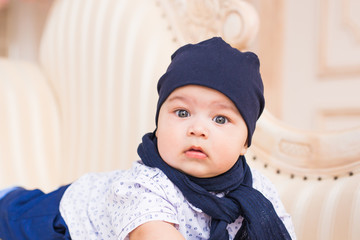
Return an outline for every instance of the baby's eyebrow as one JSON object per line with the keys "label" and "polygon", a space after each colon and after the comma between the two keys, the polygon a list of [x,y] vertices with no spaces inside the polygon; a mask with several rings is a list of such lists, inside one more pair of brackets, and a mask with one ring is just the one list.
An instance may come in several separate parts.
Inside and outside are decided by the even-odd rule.
{"label": "baby's eyebrow", "polygon": [[189,100],[185,97],[178,95],[177,95],[170,97],[168,100],[168,102],[179,101],[188,102]]}
{"label": "baby's eyebrow", "polygon": [[223,109],[232,111],[236,113],[238,113],[238,109],[233,105],[227,104],[228,103],[218,102],[212,102],[211,105],[216,107],[220,109]]}

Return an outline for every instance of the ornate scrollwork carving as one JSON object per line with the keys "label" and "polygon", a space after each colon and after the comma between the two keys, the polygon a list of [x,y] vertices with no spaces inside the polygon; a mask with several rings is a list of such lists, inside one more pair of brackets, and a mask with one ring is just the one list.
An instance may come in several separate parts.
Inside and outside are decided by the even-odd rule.
{"label": "ornate scrollwork carving", "polygon": [[350,130],[346,130],[329,132],[310,132],[292,128],[285,125],[271,115],[268,111],[264,111],[263,115],[257,124],[251,147],[253,152],[257,154],[259,159],[263,159],[267,167],[270,166],[275,169],[281,169],[282,172],[299,176],[304,176],[304,179],[314,178],[320,180],[327,178],[331,178],[336,179],[342,176],[350,176],[360,173],[360,128],[355,128]]}
{"label": "ornate scrollwork carving", "polygon": [[279,150],[283,153],[291,156],[298,157],[303,157],[310,158],[312,151],[311,145],[307,143],[298,142],[290,141],[285,139],[281,139],[279,143]]}
{"label": "ornate scrollwork carving", "polygon": [[247,47],[257,35],[259,25],[259,21],[257,13],[253,6],[246,2],[241,0],[187,0],[182,1],[170,0],[163,0],[159,2],[164,9],[166,15],[175,33],[177,40],[182,44],[190,42],[198,42],[213,36],[221,36],[234,47],[239,49],[243,49]]}

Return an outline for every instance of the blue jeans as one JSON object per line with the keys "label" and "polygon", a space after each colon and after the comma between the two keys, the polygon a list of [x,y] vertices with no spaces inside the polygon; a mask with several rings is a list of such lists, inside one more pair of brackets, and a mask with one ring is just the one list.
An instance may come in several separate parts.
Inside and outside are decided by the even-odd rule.
{"label": "blue jeans", "polygon": [[29,190],[19,187],[11,188],[0,191],[0,239],[6,240],[15,239],[19,240],[26,239],[50,239],[54,239],[58,240],[63,239],[71,239],[67,226],[59,211],[59,207],[60,201],[68,185],[60,188],[50,193],[46,194],[39,190]]}
{"label": "blue jeans", "polygon": [[6,196],[6,194],[18,188],[16,187],[11,187],[1,190],[0,191],[0,200]]}

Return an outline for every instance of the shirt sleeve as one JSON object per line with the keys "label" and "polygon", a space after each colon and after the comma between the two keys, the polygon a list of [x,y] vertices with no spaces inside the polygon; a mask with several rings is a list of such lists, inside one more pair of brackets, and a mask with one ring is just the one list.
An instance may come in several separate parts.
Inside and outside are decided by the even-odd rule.
{"label": "shirt sleeve", "polygon": [[114,230],[118,239],[128,239],[129,233],[139,226],[147,222],[157,220],[165,221],[178,225],[176,214],[176,209],[167,197],[167,193],[168,189],[163,189],[167,186],[160,183],[162,179],[157,177],[153,178],[140,175],[135,180],[133,176],[126,180],[120,181],[112,185],[107,202],[107,208],[111,218]]}
{"label": "shirt sleeve", "polygon": [[290,235],[293,240],[296,240],[296,237],[294,227],[292,222],[291,217],[286,211],[284,206],[275,187],[269,179],[265,176],[259,172],[253,169],[252,171],[253,177],[253,187],[262,193],[272,204],[277,214],[281,220],[282,220]]}

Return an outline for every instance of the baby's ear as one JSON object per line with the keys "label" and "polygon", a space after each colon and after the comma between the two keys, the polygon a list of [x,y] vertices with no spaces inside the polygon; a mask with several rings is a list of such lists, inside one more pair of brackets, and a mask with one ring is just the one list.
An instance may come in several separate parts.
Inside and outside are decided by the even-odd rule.
{"label": "baby's ear", "polygon": [[246,154],[248,148],[246,143],[246,145],[241,149],[240,155],[242,156]]}
{"label": "baby's ear", "polygon": [[241,155],[245,155],[247,151],[248,147],[248,141],[246,141],[242,149],[241,150],[240,156]]}

